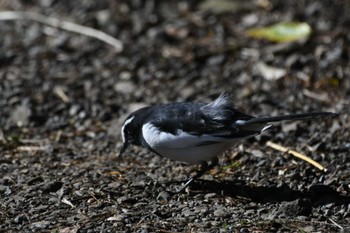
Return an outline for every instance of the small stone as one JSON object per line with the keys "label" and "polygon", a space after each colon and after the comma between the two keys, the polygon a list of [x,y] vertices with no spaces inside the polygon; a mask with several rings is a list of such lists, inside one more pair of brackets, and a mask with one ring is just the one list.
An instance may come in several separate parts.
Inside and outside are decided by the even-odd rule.
{"label": "small stone", "polygon": [[136,87],[132,82],[128,81],[119,81],[121,82],[117,82],[114,87],[114,90],[120,93],[125,94],[130,94],[135,91]]}
{"label": "small stone", "polygon": [[240,233],[249,233],[249,230],[248,229],[243,227],[243,228],[240,229]]}
{"label": "small stone", "polygon": [[20,127],[28,125],[29,121],[29,117],[31,116],[31,111],[27,103],[23,103],[22,105],[17,106],[14,110],[11,115],[11,119],[12,123],[18,125],[16,126]]}
{"label": "small stone", "polygon": [[311,214],[312,212],[312,204],[310,200],[306,198],[302,198],[304,199],[298,199],[294,201],[283,203],[281,205],[275,213],[273,213],[273,216],[278,217],[282,216],[285,217],[306,216],[307,216]]}
{"label": "small stone", "polygon": [[46,183],[46,184],[42,186],[42,191],[47,193],[54,192],[55,192],[62,188],[63,184],[62,182],[58,181],[51,181],[53,182]]}
{"label": "small stone", "polygon": [[228,213],[224,208],[218,208],[218,209],[214,211],[214,216],[219,217],[225,217],[229,214]]}
{"label": "small stone", "polygon": [[167,192],[165,191],[163,191],[159,193],[157,197],[157,200],[161,202],[168,202],[170,200],[172,196]]}
{"label": "small stone", "polygon": [[44,221],[46,220],[32,223],[32,225],[36,228],[43,229],[47,228],[50,224],[50,222],[48,221]]}

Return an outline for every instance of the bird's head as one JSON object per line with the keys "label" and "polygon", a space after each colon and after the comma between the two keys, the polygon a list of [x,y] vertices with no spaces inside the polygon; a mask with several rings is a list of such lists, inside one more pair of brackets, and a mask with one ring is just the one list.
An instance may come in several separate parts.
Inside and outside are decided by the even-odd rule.
{"label": "bird's head", "polygon": [[123,144],[120,151],[119,158],[123,154],[130,144],[133,145],[141,145],[142,131],[142,126],[143,120],[146,116],[147,111],[145,110],[148,108],[142,108],[130,114],[126,119],[123,124],[121,128],[121,135],[123,143]]}

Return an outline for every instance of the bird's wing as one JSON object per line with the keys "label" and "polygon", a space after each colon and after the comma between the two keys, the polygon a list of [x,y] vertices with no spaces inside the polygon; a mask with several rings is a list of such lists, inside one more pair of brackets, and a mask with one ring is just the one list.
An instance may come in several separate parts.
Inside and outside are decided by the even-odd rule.
{"label": "bird's wing", "polygon": [[196,146],[200,146],[219,143],[231,143],[259,134],[263,128],[262,124],[255,124],[254,126],[250,125],[250,127],[238,125],[233,122],[228,123],[220,121],[214,121],[206,119],[204,116],[200,117],[196,120],[184,118],[180,118],[178,116],[174,118],[167,117],[166,119],[161,119],[157,121],[153,121],[145,124],[142,128],[142,133],[144,138],[148,145],[152,147],[180,148],[184,148]]}
{"label": "bird's wing", "polygon": [[233,124],[237,121],[246,121],[255,117],[246,114],[234,108],[230,96],[224,93],[215,100],[209,104],[197,103],[173,103],[164,105],[160,107],[155,107],[151,117],[148,121],[161,130],[174,134],[177,134],[179,130],[195,135],[211,134],[219,136],[223,136],[232,135],[238,132],[238,128]]}
{"label": "bird's wing", "polygon": [[160,108],[156,108],[153,113],[152,117],[142,128],[142,133],[145,140],[151,147],[158,146],[183,148],[193,146],[207,145],[209,144],[234,142],[243,139],[256,135],[264,128],[265,124],[252,124],[248,126],[241,124],[236,124],[236,122],[241,123],[254,118],[235,109],[232,104],[227,95],[222,95],[217,99],[209,104],[193,103],[177,103],[164,105]]}

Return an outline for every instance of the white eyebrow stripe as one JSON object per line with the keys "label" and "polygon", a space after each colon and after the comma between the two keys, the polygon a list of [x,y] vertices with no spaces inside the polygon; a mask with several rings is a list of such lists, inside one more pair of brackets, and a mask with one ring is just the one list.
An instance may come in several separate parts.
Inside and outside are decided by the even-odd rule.
{"label": "white eyebrow stripe", "polygon": [[126,140],[124,130],[127,125],[131,123],[135,116],[132,117],[124,122],[124,123],[121,129],[121,134],[123,142],[124,144]]}

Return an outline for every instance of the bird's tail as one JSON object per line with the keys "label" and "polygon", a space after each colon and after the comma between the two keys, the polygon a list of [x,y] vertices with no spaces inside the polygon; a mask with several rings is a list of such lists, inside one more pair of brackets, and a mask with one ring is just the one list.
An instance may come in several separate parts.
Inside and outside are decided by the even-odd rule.
{"label": "bird's tail", "polygon": [[313,119],[328,117],[334,117],[339,115],[338,113],[326,112],[313,112],[311,113],[304,113],[287,115],[277,116],[256,117],[249,120],[245,121],[245,125],[265,123],[277,122],[282,121],[304,120],[308,120]]}

